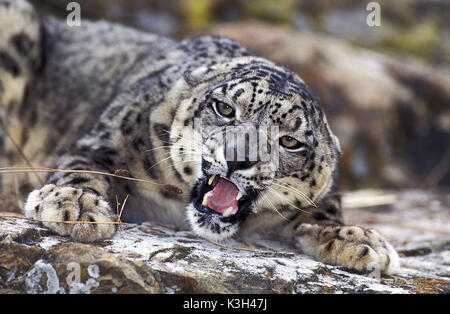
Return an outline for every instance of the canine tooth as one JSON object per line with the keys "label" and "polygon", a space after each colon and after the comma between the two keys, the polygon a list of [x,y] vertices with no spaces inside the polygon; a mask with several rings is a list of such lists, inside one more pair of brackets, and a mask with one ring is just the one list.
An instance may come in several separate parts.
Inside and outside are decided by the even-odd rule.
{"label": "canine tooth", "polygon": [[237,201],[243,196],[241,192],[239,191],[238,195],[236,197],[236,201]]}
{"label": "canine tooth", "polygon": [[230,208],[229,206],[225,212],[223,212],[223,217],[227,217],[230,216],[233,210],[233,207],[230,206]]}
{"label": "canine tooth", "polygon": [[212,185],[213,182],[216,176],[217,175],[214,175],[210,177],[208,181],[208,184],[211,185]]}
{"label": "canine tooth", "polygon": [[208,197],[210,197],[206,194],[205,193],[203,200],[202,205],[206,207],[208,206]]}

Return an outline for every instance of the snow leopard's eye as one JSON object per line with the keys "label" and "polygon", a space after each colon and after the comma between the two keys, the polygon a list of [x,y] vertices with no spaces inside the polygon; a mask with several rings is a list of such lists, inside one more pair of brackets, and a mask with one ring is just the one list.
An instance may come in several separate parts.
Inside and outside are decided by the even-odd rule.
{"label": "snow leopard's eye", "polygon": [[282,136],[279,141],[281,146],[285,147],[287,149],[292,151],[296,151],[304,147],[304,144],[303,144],[294,138],[290,136]]}
{"label": "snow leopard's eye", "polygon": [[235,111],[233,107],[232,106],[220,101],[215,101],[213,106],[215,111],[217,114],[227,118],[231,118],[234,117],[235,113]]}

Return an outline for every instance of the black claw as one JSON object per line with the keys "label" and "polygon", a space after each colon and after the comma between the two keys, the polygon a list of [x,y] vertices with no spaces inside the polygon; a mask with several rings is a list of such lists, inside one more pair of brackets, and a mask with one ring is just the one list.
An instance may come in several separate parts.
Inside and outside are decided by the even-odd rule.
{"label": "black claw", "polygon": [[70,216],[68,211],[65,211],[64,214],[63,221],[69,221],[70,220]]}
{"label": "black claw", "polygon": [[369,251],[369,248],[366,246],[365,246],[358,256],[358,259],[360,259],[367,255]]}

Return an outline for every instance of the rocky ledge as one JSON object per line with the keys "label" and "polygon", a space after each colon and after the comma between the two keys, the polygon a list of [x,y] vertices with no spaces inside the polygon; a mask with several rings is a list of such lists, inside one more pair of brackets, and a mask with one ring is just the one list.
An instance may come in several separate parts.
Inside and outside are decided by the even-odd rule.
{"label": "rocky ledge", "polygon": [[[196,237],[192,232],[175,230],[171,227],[150,223],[125,227],[113,239],[92,244],[73,243],[67,238],[54,235],[37,223],[17,218],[0,218],[0,293],[445,293],[450,293],[450,196],[420,191],[407,191],[392,193],[363,191],[346,194],[344,198],[345,214],[348,222],[376,228],[392,242],[401,256],[401,269],[394,275],[380,277],[376,272],[364,275],[351,272],[339,267],[323,264],[278,243],[235,238],[219,245]],[[2,216],[12,214],[2,212]]]}

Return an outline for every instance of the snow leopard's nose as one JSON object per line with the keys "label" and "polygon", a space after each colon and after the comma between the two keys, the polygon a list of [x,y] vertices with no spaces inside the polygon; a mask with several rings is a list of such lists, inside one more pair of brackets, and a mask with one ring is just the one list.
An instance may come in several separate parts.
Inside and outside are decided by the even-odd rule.
{"label": "snow leopard's nose", "polygon": [[227,164],[228,169],[227,172],[227,176],[230,176],[234,171],[238,170],[242,170],[250,168],[256,164],[257,164],[257,155],[253,156],[251,153],[251,146],[247,143],[244,145],[239,145],[235,141],[231,142],[231,143],[227,142],[224,149],[224,154]]}
{"label": "snow leopard's nose", "polygon": [[242,170],[250,168],[256,164],[257,164],[257,161],[227,161],[228,171],[227,176],[230,176],[232,172],[236,171],[237,170]]}

